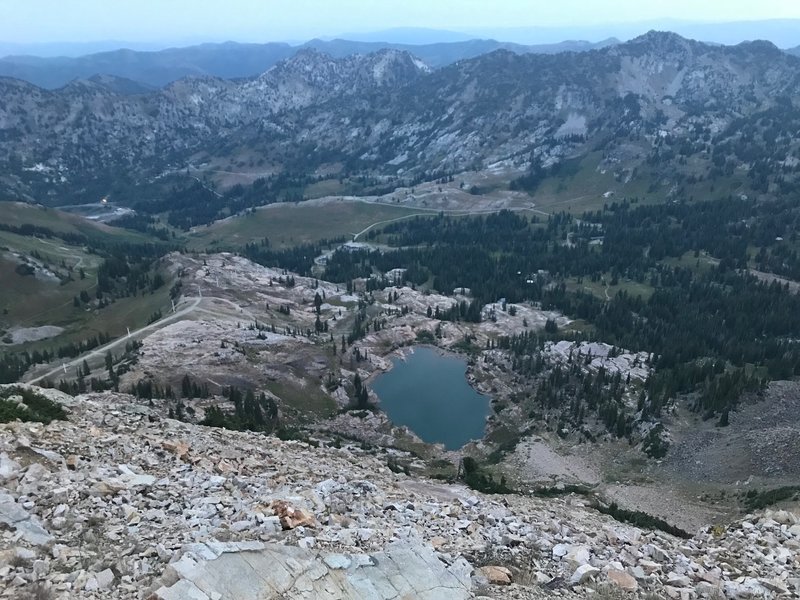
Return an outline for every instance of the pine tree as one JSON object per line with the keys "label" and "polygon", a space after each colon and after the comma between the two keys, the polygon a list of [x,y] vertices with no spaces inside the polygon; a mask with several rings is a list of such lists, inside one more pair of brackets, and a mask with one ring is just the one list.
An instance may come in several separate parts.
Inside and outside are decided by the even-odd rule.
{"label": "pine tree", "polygon": [[320,315],[322,303],[323,303],[322,298],[319,293],[318,291],[316,294],[315,292],[314,303],[315,309],[318,316]]}

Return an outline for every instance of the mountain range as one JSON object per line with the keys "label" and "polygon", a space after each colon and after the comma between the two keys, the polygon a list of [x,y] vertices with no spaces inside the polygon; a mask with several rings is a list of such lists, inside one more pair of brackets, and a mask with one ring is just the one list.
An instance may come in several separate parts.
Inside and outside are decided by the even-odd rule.
{"label": "mountain range", "polygon": [[[130,93],[139,93],[164,86],[183,77],[208,76],[230,79],[256,77],[279,62],[305,49],[312,48],[337,58],[355,54],[367,54],[384,49],[405,51],[421,59],[434,69],[502,49],[519,54],[549,54],[570,51],[585,51],[615,45],[648,29],[675,31],[684,37],[713,43],[732,44],[755,39],[769,40],[793,54],[800,52],[800,39],[797,35],[799,20],[771,20],[767,21],[704,24],[678,21],[626,24],[592,28],[558,28],[536,27],[479,31],[481,37],[466,33],[415,28],[401,28],[369,33],[347,33],[332,39],[314,39],[304,43],[248,43],[224,42],[164,48],[153,44],[105,42],[65,45],[59,55],[59,44],[32,46],[0,44],[0,71],[0,76],[14,77],[51,90],[62,87],[74,79],[90,79],[96,76],[113,76],[135,81],[137,86],[126,86]],[[602,40],[593,42],[579,40]]]}
{"label": "mountain range", "polygon": [[596,43],[572,41],[540,45],[524,45],[477,39],[453,42],[421,44],[417,45],[374,41],[324,40],[314,39],[298,47],[284,43],[244,44],[232,42],[209,44],[155,51],[138,51],[121,49],[75,57],[54,57],[10,56],[0,59],[0,75],[25,80],[43,88],[54,89],[64,86],[74,79],[89,79],[98,75],[109,75],[136,81],[142,87],[136,92],[161,87],[184,77],[195,76],[209,76],[227,79],[256,77],[280,61],[309,48],[340,58],[355,54],[367,54],[386,49],[405,51],[418,57],[431,67],[436,68],[501,49],[521,54],[532,53],[547,54],[566,51],[583,51],[615,44],[618,40],[611,39]]}
{"label": "mountain range", "polygon": [[183,79],[146,94],[126,95],[130,82],[112,78],[76,81],[52,92],[16,79],[0,79],[0,147],[6,160],[2,182],[8,193],[66,200],[64,193],[81,194],[91,182],[120,181],[120,169],[134,181],[146,181],[188,162],[257,160],[268,171],[345,177],[358,175],[418,179],[498,164],[535,174],[567,160],[602,150],[602,165],[625,181],[648,174],[648,183],[677,188],[685,180],[745,173],[761,191],[794,185],[800,88],[800,60],[763,41],[730,47],[706,45],[668,33],[652,32],[626,43],[581,53],[523,54],[500,50],[435,70],[405,51],[389,50],[337,58],[307,47],[255,78],[237,81],[204,76]]}

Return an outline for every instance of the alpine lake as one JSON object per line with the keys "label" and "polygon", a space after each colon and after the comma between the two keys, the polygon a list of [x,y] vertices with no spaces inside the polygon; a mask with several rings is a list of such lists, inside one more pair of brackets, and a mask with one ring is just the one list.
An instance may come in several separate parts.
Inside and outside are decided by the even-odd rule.
{"label": "alpine lake", "polygon": [[393,368],[375,378],[370,386],[380,399],[380,406],[395,425],[406,426],[425,442],[443,444],[447,450],[458,450],[471,440],[478,440],[484,436],[487,417],[490,413],[490,398],[479,393],[470,386],[466,378],[467,361],[457,355],[445,353],[434,348],[419,345],[403,358],[392,358]]}

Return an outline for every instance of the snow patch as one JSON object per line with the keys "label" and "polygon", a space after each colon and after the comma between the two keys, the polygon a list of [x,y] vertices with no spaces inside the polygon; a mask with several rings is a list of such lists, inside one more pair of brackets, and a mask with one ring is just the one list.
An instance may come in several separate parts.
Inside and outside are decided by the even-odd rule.
{"label": "snow patch", "polygon": [[42,327],[19,328],[9,331],[9,335],[11,339],[11,345],[37,341],[55,337],[61,334],[65,329],[55,326],[40,326]]}

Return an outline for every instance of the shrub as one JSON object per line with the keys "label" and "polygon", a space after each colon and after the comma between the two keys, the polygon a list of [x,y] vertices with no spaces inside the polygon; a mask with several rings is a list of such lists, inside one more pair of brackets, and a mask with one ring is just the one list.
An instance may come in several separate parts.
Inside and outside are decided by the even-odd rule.
{"label": "shrub", "polygon": [[677,527],[673,526],[661,519],[640,511],[632,511],[621,508],[613,501],[608,507],[596,502],[593,506],[598,511],[622,522],[626,522],[643,529],[657,529],[681,538],[688,539],[692,537],[689,533]]}
{"label": "shrub", "polygon": [[425,344],[434,344],[436,340],[432,332],[425,330],[423,330],[418,332],[416,336],[417,342]]}
{"label": "shrub", "polygon": [[[26,388],[14,386],[0,390],[0,423],[10,422],[17,419],[28,422],[35,421],[47,424],[54,420],[65,420],[67,416],[63,408],[57,403],[52,401],[42,394]],[[17,401],[9,400],[13,396],[20,396],[25,407],[19,406]]]}
{"label": "shrub", "polygon": [[471,457],[467,456],[462,459],[462,479],[470,488],[483,493],[490,494],[503,494],[514,493],[514,490],[507,485],[505,476],[502,476],[499,482],[495,480],[491,473],[484,473],[476,460]]}
{"label": "shrub", "polygon": [[763,491],[749,490],[745,496],[744,501],[745,508],[749,511],[759,510],[782,501],[792,499],[797,495],[800,496],[800,486],[786,486]]}

